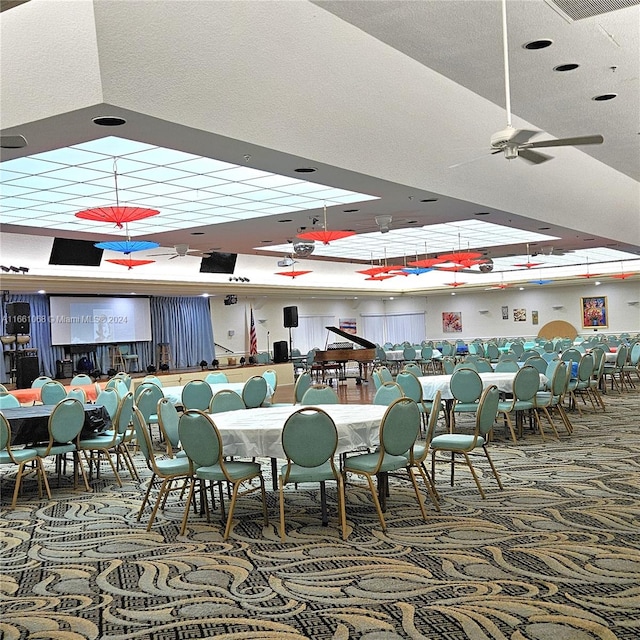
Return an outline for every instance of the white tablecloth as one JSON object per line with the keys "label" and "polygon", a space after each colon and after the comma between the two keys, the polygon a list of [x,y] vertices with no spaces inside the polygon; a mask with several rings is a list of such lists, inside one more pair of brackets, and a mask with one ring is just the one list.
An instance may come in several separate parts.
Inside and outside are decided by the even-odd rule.
{"label": "white tablecloth", "polygon": [[[392,361],[400,361],[404,360],[404,350],[388,350],[390,351],[385,351],[386,359]],[[436,349],[433,349],[432,359],[439,359],[443,356],[440,351]],[[421,350],[416,347],[416,359],[419,360],[421,359]]]}
{"label": "white tablecloth", "polygon": [[[285,458],[281,443],[282,429],[287,418],[301,407],[301,405],[283,407],[279,406],[241,410],[212,414],[212,418],[220,433],[223,441],[224,454],[231,456]],[[333,419],[336,425],[339,439],[337,453],[345,453],[364,448],[375,448],[379,443],[379,425],[387,407],[378,405],[336,404],[332,405],[315,405],[325,410]]]}
{"label": "white tablecloth", "polygon": [[[211,388],[214,395],[220,391],[225,390],[231,390],[236,392],[241,396],[245,383],[246,382],[226,382],[222,383],[213,383],[209,385]],[[181,403],[182,390],[184,389],[184,385],[180,386],[171,386],[163,387],[162,390],[165,398],[166,398],[174,405]],[[266,398],[270,399],[273,394],[273,390],[267,382],[267,394]]]}
{"label": "white tablecloth", "polygon": [[[437,391],[441,391],[441,399],[448,400],[454,399],[449,386],[452,375],[437,375],[435,376],[423,376],[419,377],[423,390],[423,400],[433,400]],[[513,388],[513,384],[516,374],[515,372],[495,372],[491,373],[479,373],[485,389],[491,385],[496,385],[501,392],[507,393],[511,393]],[[548,378],[544,375],[540,373],[540,387],[544,388],[548,382]]]}

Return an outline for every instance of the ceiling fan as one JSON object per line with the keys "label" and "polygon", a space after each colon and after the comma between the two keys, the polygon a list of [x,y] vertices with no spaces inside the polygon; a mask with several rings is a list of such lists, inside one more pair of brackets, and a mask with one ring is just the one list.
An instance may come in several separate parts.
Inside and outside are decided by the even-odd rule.
{"label": "ceiling fan", "polygon": [[506,5],[506,0],[502,0],[502,20],[505,87],[507,122],[506,128],[492,135],[490,141],[490,145],[493,150],[492,155],[502,153],[510,160],[520,157],[533,164],[540,164],[553,158],[533,150],[540,148],[563,146],[573,146],[595,144],[601,144],[605,139],[600,135],[593,135],[551,140],[529,141],[535,136],[542,132],[534,130],[517,129],[512,126],[510,89]]}
{"label": "ceiling fan", "polygon": [[172,256],[168,259],[174,259],[180,257],[190,256],[199,257],[209,257],[211,252],[196,250],[189,250],[189,246],[186,244],[178,244],[174,246],[175,252],[171,253],[149,254],[152,256]]}

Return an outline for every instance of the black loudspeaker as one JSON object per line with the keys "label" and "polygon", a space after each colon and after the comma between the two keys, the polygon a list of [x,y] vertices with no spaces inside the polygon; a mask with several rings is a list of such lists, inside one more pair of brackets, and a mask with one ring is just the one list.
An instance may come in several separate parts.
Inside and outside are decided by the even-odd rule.
{"label": "black loudspeaker", "polygon": [[297,306],[291,306],[287,307],[284,307],[284,328],[298,327],[298,311]]}
{"label": "black loudspeaker", "polygon": [[57,359],[56,364],[56,379],[73,378],[73,362],[70,360],[66,360],[62,361]]}
{"label": "black loudspeaker", "polygon": [[273,343],[273,357],[274,363],[284,363],[288,361],[288,343],[285,341],[278,341]]}
{"label": "black loudspeaker", "polygon": [[13,302],[6,305],[6,312],[7,314],[5,331],[7,335],[29,334],[30,330],[30,304],[27,302]]}
{"label": "black loudspeaker", "polygon": [[30,388],[32,383],[39,375],[39,362],[37,356],[24,356],[16,358],[16,387],[20,389],[26,388]]}

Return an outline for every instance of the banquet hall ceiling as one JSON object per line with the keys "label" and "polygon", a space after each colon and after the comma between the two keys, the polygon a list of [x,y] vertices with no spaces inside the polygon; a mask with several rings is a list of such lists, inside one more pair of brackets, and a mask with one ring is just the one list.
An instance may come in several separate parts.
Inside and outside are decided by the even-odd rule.
{"label": "banquet hall ceiling", "polygon": [[[329,227],[379,234],[378,216],[392,216],[392,230],[471,220],[480,213],[485,221],[552,237],[544,246],[559,251],[606,247],[640,255],[639,45],[640,13],[637,5],[582,20],[566,18],[551,0],[507,0],[514,126],[541,130],[540,138],[602,134],[603,145],[545,149],[554,159],[539,166],[490,154],[489,137],[506,126],[499,1],[493,0],[258,2],[160,2],[72,0],[64,3],[32,0],[1,12],[2,134],[25,135],[28,147],[1,151],[4,162],[113,136],[374,197],[346,205],[327,202]],[[323,219],[321,206],[281,214],[144,233],[137,238],[158,241],[164,248],[184,243],[195,249],[282,256],[282,251],[303,227],[309,229]],[[2,223],[1,232],[103,240],[105,232],[34,227]],[[490,257],[526,254],[525,246],[505,244],[488,248]],[[119,127],[98,127],[92,120],[99,116],[119,116],[127,122]],[[545,37],[553,42],[547,49],[527,50],[523,44]],[[180,194],[183,200],[196,202],[206,187]],[[579,63],[574,71],[553,71],[558,64]],[[611,101],[593,100],[600,94],[617,94]],[[295,170],[310,167],[316,172],[302,175]],[[419,253],[415,242],[405,253]],[[78,210],[69,205],[69,218]]]}

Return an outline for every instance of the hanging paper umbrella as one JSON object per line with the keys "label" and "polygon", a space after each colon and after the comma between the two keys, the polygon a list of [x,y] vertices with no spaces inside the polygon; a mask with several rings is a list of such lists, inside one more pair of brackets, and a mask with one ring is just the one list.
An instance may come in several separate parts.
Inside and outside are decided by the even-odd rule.
{"label": "hanging paper umbrella", "polygon": [[326,211],[326,203],[324,206],[324,221],[322,230],[317,230],[301,233],[296,236],[301,239],[319,241],[326,245],[333,241],[355,235],[355,231],[337,230],[327,230]]}
{"label": "hanging paper umbrella", "polygon": [[107,262],[128,267],[129,270],[134,267],[148,264],[156,262],[153,260],[139,260],[128,258],[124,258],[122,259],[108,259]]}
{"label": "hanging paper umbrella", "polygon": [[446,286],[450,286],[455,287],[461,286],[467,283],[465,282],[459,282],[455,281],[451,283],[445,283]]}
{"label": "hanging paper umbrella", "polygon": [[299,276],[307,274],[313,272],[309,270],[303,270],[295,271],[291,270],[293,271],[279,272],[274,273],[277,275],[287,276],[292,278],[293,279]]}
{"label": "hanging paper umbrella", "polygon": [[409,274],[419,275],[425,273],[429,272],[434,270],[432,268],[416,267],[406,267],[402,269],[402,270]]}
{"label": "hanging paper umbrella", "polygon": [[393,271],[399,267],[396,266],[379,265],[381,266],[376,266],[363,270],[359,270],[355,273],[360,273],[366,275],[371,275],[371,276]]}
{"label": "hanging paper umbrella", "polygon": [[479,258],[481,258],[483,254],[480,252],[463,252],[460,251],[451,253],[439,255],[440,262],[453,262],[459,264],[463,263],[465,261],[473,260]]}
{"label": "hanging paper umbrella", "polygon": [[127,240],[123,241],[109,241],[97,243],[93,246],[97,248],[121,252],[127,255],[133,252],[145,250],[154,249],[160,246],[159,243],[150,241],[136,241]]}
{"label": "hanging paper umbrella", "polygon": [[531,281],[530,280],[531,284],[545,285],[553,282],[553,280],[548,280],[541,279],[537,280]]}
{"label": "hanging paper umbrella", "polygon": [[634,275],[634,273],[627,273],[621,272],[623,273],[611,275],[614,278],[623,280]]}
{"label": "hanging paper umbrella", "polygon": [[382,274],[380,275],[374,275],[364,279],[367,281],[380,281],[395,277],[393,276],[395,275],[387,274]]}
{"label": "hanging paper umbrella", "polygon": [[430,268],[434,266],[446,262],[440,258],[429,258],[425,259],[408,262],[408,265],[414,267],[426,268]]}
{"label": "hanging paper umbrella", "polygon": [[544,263],[535,263],[531,262],[530,257],[529,250],[529,246],[528,242],[526,246],[527,248],[527,261],[526,263],[514,264],[514,266],[519,267],[521,267],[529,269],[542,264]]}

